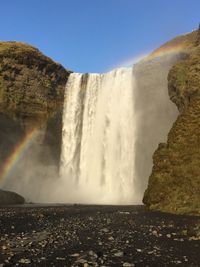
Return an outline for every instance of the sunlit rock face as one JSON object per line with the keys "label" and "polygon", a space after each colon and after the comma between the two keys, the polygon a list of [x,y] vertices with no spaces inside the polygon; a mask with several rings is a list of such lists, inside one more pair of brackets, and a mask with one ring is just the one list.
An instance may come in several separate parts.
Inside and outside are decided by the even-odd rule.
{"label": "sunlit rock face", "polygon": [[[61,138],[62,126],[62,115],[65,85],[70,72],[63,67],[44,55],[37,49],[27,44],[19,42],[0,42],[0,188],[17,192],[22,195],[28,200],[33,201],[47,201],[49,192],[43,193],[47,183],[47,177],[54,179],[58,178],[57,172],[60,159]],[[31,134],[35,129],[38,133],[36,137]],[[48,171],[54,167],[55,172]]]}
{"label": "sunlit rock face", "polygon": [[170,70],[168,78],[169,82],[168,84],[170,97],[171,99],[176,105],[180,112],[179,116],[168,134],[168,139],[166,143],[160,145],[153,156],[154,165],[152,173],[150,177],[148,187],[144,195],[144,202],[150,210],[157,210],[174,213],[200,215],[200,152],[199,154],[200,140],[199,136],[200,128],[200,77],[199,73],[200,67],[200,45],[193,48],[188,58],[182,61],[177,62]]}
{"label": "sunlit rock face", "polygon": [[169,100],[167,85],[167,78],[168,72],[173,63],[181,56],[174,53],[173,55],[142,62],[136,65],[132,68],[117,69],[105,74],[71,74],[67,83],[63,116],[62,153],[60,171],[61,179],[65,192],[63,195],[63,200],[70,202],[116,204],[136,204],[141,203],[143,194],[146,187],[148,178],[151,172],[152,164],[152,156],[159,143],[166,141],[167,134],[177,116],[178,112],[174,104]]}
{"label": "sunlit rock face", "polygon": [[[6,158],[11,153],[13,148],[4,149],[4,142],[8,143],[12,140],[13,145],[17,145],[24,136],[33,128],[36,127],[41,129],[45,138],[37,145],[41,147],[41,156],[47,165],[52,163],[57,164],[59,161],[60,151],[59,136],[62,127],[61,122],[64,94],[64,88],[70,71],[65,70],[62,66],[44,55],[37,49],[27,44],[19,42],[0,42],[0,124],[5,126],[0,128],[0,136],[7,133],[4,139],[0,138],[0,158],[5,155],[2,161],[0,159],[0,166]],[[10,124],[14,125],[16,133],[16,139],[13,135]],[[20,139],[18,132],[21,133]]]}

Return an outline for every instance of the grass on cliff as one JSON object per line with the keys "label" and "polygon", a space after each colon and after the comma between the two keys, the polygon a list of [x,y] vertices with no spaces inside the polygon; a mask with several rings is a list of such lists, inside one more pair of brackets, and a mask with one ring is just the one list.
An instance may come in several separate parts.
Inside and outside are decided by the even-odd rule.
{"label": "grass on cliff", "polygon": [[65,69],[60,65],[44,55],[37,49],[27,44],[19,42],[0,42],[0,111],[13,117],[38,115],[50,113],[53,111],[57,112],[63,101],[64,89],[67,78],[70,72]]}
{"label": "grass on cliff", "polygon": [[[182,214],[196,214],[200,215],[200,29],[192,34],[184,40],[187,45],[192,44],[189,57],[176,63],[169,72],[168,79],[169,94],[171,99],[177,106],[181,113],[174,124],[168,135],[168,139],[167,144],[160,144],[153,157],[154,165],[149,181],[148,187],[144,195],[144,202],[150,209]],[[173,42],[179,42],[181,37],[177,37]]]}
{"label": "grass on cliff", "polygon": [[[22,42],[8,41],[3,41],[1,42],[0,43],[0,57],[7,58],[12,58],[13,60],[17,60],[23,64],[25,62],[31,64],[38,64],[39,59],[41,63],[42,64],[48,66],[49,69],[54,68],[55,70],[55,65],[57,65],[57,67],[60,71],[60,69],[65,69],[59,63],[55,62],[50,58],[46,56],[42,53],[36,48],[28,44]],[[66,69],[66,71],[71,73],[71,71]]]}
{"label": "grass on cliff", "polygon": [[195,43],[196,43],[197,35],[198,30],[195,30],[190,33],[178,36],[171,40],[167,42],[154,51],[152,54],[155,54],[164,49],[166,50],[172,48],[177,47],[181,47],[183,49],[189,49],[193,47],[194,47]]}
{"label": "grass on cliff", "polygon": [[[183,101],[183,105],[188,103],[189,102],[200,93],[200,45],[191,50],[191,53],[188,59],[186,60],[181,61],[175,64],[170,71],[168,77],[169,82],[169,86],[170,88],[174,88],[174,91],[178,92],[179,96]],[[171,100],[174,101],[174,99]]]}

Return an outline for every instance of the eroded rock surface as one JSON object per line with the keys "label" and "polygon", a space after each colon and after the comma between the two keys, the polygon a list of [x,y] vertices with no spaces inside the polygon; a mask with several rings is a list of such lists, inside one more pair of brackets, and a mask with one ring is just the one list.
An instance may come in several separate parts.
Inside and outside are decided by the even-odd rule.
{"label": "eroded rock surface", "polygon": [[[16,191],[23,195],[29,201],[40,201],[37,196],[34,199],[34,193],[46,178],[56,179],[58,175],[58,168],[60,160],[62,128],[62,112],[63,108],[65,87],[68,77],[71,72],[44,55],[37,49],[27,44],[16,42],[0,42],[0,173],[0,187],[6,190]],[[7,170],[11,170],[14,158],[17,159],[14,172],[5,172],[5,165]],[[16,155],[12,158],[13,153]]]}
{"label": "eroded rock surface", "polygon": [[[7,134],[0,141],[0,154],[5,155],[4,158],[11,152],[8,148],[6,153],[4,143],[10,143],[10,139],[14,143],[20,142],[18,141],[33,128],[39,128],[43,133],[43,140],[39,140],[38,144],[43,145],[41,149],[45,156],[45,147],[49,148],[48,154],[51,154],[53,162],[58,162],[60,155],[60,147],[62,120],[61,116],[62,112],[64,97],[64,90],[66,82],[70,72],[60,65],[44,55],[37,49],[27,44],[16,42],[0,42],[0,123],[5,126],[0,128],[0,135],[3,135],[6,130]],[[16,137],[13,136],[13,132],[21,132],[21,136],[16,135]],[[13,131],[9,130],[11,128],[10,124],[13,124]],[[47,161],[51,157],[47,157]]]}
{"label": "eroded rock surface", "polygon": [[170,131],[168,136],[168,140],[166,144],[160,144],[153,157],[154,164],[148,187],[144,195],[144,202],[151,210],[158,210],[175,213],[200,214],[200,127],[200,46],[195,42],[199,38],[200,30],[196,34],[196,38],[193,38],[191,43],[192,45],[187,59],[180,61],[173,66],[169,73],[168,80],[169,95],[171,99],[177,106],[180,112],[177,120]]}

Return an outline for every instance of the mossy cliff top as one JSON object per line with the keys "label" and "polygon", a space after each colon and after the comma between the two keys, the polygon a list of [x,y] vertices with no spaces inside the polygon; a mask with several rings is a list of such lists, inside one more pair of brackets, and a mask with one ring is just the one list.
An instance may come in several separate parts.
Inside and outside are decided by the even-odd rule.
{"label": "mossy cliff top", "polygon": [[169,95],[171,99],[177,106],[180,112],[181,112],[187,107],[190,102],[200,94],[200,44],[192,49],[190,54],[187,60],[184,60],[179,62],[173,66],[169,73],[168,79],[169,81],[168,85],[169,89]]}
{"label": "mossy cliff top", "polygon": [[38,69],[42,69],[44,68],[50,72],[50,71],[54,71],[56,70],[61,72],[57,74],[60,79],[65,78],[66,74],[71,71],[64,69],[64,67],[60,64],[55,62],[50,58],[41,53],[38,49],[28,44],[20,42],[10,41],[2,41],[4,42],[0,42],[0,56],[1,60],[4,58],[10,58],[18,62],[18,63],[27,65],[31,67],[32,65],[32,67],[36,65]]}
{"label": "mossy cliff top", "polygon": [[19,42],[0,42],[0,112],[6,113],[13,117],[21,117],[26,116],[31,117],[38,114],[47,115],[52,112],[56,112],[59,108],[59,106],[63,101],[64,87],[70,72],[60,65],[44,55],[37,49],[27,44]]}
{"label": "mossy cliff top", "polygon": [[143,201],[149,209],[181,214],[191,214],[200,215],[200,129],[200,29],[191,34],[192,40],[189,53],[187,59],[177,62],[170,71],[168,77],[168,86],[170,99],[176,104],[180,112],[180,114],[169,133],[167,143],[160,144],[153,157],[153,169],[149,181],[148,187],[145,192]]}

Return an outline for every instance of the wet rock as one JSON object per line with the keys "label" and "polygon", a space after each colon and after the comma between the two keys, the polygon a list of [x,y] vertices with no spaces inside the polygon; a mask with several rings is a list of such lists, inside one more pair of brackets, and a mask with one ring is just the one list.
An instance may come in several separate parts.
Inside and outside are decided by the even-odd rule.
{"label": "wet rock", "polygon": [[25,199],[21,196],[18,194],[14,192],[2,190],[0,188],[0,205],[8,205],[19,204],[23,204],[25,203]]}
{"label": "wet rock", "polygon": [[[40,267],[45,266],[71,266],[75,267],[94,266],[122,266],[126,267],[137,266],[174,266],[175,264],[181,266],[197,266],[200,261],[199,251],[200,247],[200,242],[197,242],[197,229],[200,219],[196,218],[178,216],[174,217],[166,214],[159,214],[145,211],[141,208],[131,206],[125,209],[131,214],[119,214],[119,210],[124,211],[123,207],[96,206],[68,207],[70,206],[61,207],[57,206],[49,207],[34,207],[29,208],[23,207],[0,207],[0,263],[10,266],[19,266],[28,265]],[[194,231],[184,231],[194,227]],[[130,219],[135,224],[130,224]],[[109,221],[109,227],[107,227],[107,221]],[[166,237],[170,234],[171,238]],[[158,235],[162,234],[162,238]],[[183,239],[184,242],[179,242]]]}
{"label": "wet rock", "polygon": [[32,263],[31,262],[31,260],[23,258],[19,260],[19,263],[28,264]]}
{"label": "wet rock", "polygon": [[114,252],[114,256],[118,257],[122,257],[124,254],[124,252],[123,251],[119,251],[115,253]]}
{"label": "wet rock", "polygon": [[135,264],[127,262],[124,262],[123,265],[123,267],[134,267],[135,265]]}
{"label": "wet rock", "polygon": [[91,251],[90,250],[88,254],[93,257],[96,258],[97,258],[97,254],[95,252]]}

